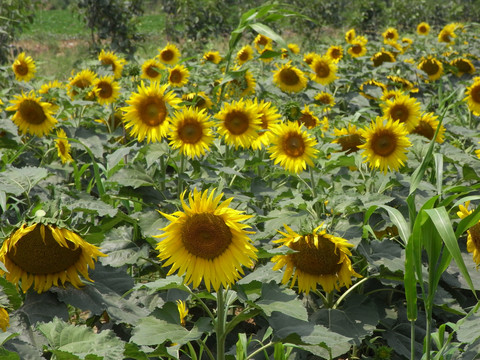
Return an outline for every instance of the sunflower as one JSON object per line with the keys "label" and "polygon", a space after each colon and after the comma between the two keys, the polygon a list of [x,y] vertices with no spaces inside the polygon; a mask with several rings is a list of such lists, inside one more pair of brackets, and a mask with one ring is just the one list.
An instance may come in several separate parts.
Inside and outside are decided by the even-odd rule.
{"label": "sunflower", "polygon": [[[467,251],[473,254],[473,261],[477,264],[477,269],[480,264],[480,221],[474,225],[467,230]],[[460,205],[457,214],[462,220],[473,212],[473,210],[468,210],[471,201],[466,201],[464,205]]]}
{"label": "sunflower", "polygon": [[284,64],[280,67],[276,64],[277,69],[274,73],[273,77],[273,81],[283,92],[297,93],[301,91],[306,88],[308,80],[307,79],[302,71],[296,67],[292,65],[290,61],[286,64]]}
{"label": "sunflower", "polygon": [[101,63],[103,65],[109,67],[113,73],[115,79],[117,79],[121,78],[123,69],[126,63],[127,62],[123,59],[119,58],[114,52],[110,51],[106,52],[102,49],[98,57],[98,59]]}
{"label": "sunflower", "polygon": [[26,56],[25,52],[21,52],[17,57],[12,65],[12,68],[16,78],[19,81],[23,81],[27,82],[33,78],[35,74],[36,70],[35,63],[31,56]]}
{"label": "sunflower", "polygon": [[183,65],[176,65],[175,67],[171,68],[168,69],[168,83],[173,87],[181,87],[187,84],[188,83],[188,79],[190,74],[188,69]]}
{"label": "sunflower", "polygon": [[159,53],[158,57],[161,62],[165,64],[171,65],[175,65],[179,60],[181,54],[179,50],[176,45],[168,43],[167,44],[163,49],[158,49]]}
{"label": "sunflower", "polygon": [[475,116],[479,116],[480,114],[480,77],[475,77],[472,84],[468,87],[465,93],[467,95],[464,99],[464,101],[467,101],[468,107],[470,111],[472,111]]}
{"label": "sunflower", "polygon": [[327,49],[326,56],[330,58],[334,63],[338,63],[343,57],[343,49],[341,46],[333,45]]}
{"label": "sunflower", "polygon": [[[79,92],[87,89],[92,86],[97,78],[97,74],[91,70],[85,69],[76,74],[74,77],[70,77],[69,82],[67,85],[67,89],[69,96],[73,99]],[[95,96],[94,92],[89,92],[86,97],[88,100],[92,100]]]}
{"label": "sunflower", "polygon": [[168,134],[169,144],[173,149],[180,149],[180,152],[191,158],[200,157],[201,155],[205,155],[214,139],[212,128],[215,125],[214,122],[209,120],[210,118],[205,109],[197,109],[193,107],[185,107],[180,110],[175,112],[171,120],[171,128]]}
{"label": "sunflower", "polygon": [[158,142],[166,135],[169,128],[169,106],[176,108],[181,100],[175,96],[173,91],[167,92],[168,84],[160,86],[158,82],[152,82],[147,88],[142,80],[138,88],[138,92],[131,95],[130,99],[126,101],[129,106],[121,108],[124,113],[125,128],[130,129],[130,135],[137,137],[138,141],[143,141],[146,136],[148,142]]}
{"label": "sunflower", "polygon": [[210,62],[215,64],[219,64],[222,59],[221,55],[220,55],[219,51],[209,51],[205,53],[204,52],[202,59],[203,62]]}
{"label": "sunflower", "polygon": [[70,154],[71,145],[68,141],[67,136],[64,130],[63,129],[59,129],[58,131],[57,129],[57,138],[55,141],[55,146],[57,149],[58,155],[62,162],[63,165],[67,162],[72,162],[73,160],[72,156]]}
{"label": "sunflower", "polygon": [[399,76],[389,75],[388,74],[387,78],[391,83],[402,91],[415,93],[419,91],[419,89],[415,87],[413,83],[406,79]]}
{"label": "sunflower", "polygon": [[397,41],[399,37],[398,32],[395,28],[391,27],[388,27],[382,34],[382,36],[384,40],[384,42],[395,42]]}
{"label": "sunflower", "polygon": [[161,229],[163,233],[154,237],[162,238],[156,248],[159,252],[158,256],[162,261],[166,260],[163,266],[171,266],[167,276],[178,270],[179,275],[185,274],[184,283],[189,284],[193,282],[193,287],[197,288],[203,280],[209,292],[212,286],[217,292],[222,284],[225,289],[235,283],[244,274],[242,266],[251,267],[257,259],[256,250],[248,236],[253,231],[247,231],[248,225],[241,222],[252,217],[238,210],[228,207],[233,199],[232,197],[220,203],[223,193],[214,197],[215,190],[208,193],[207,189],[202,193],[195,188],[188,198],[188,204],[184,201],[185,191],[180,198],[184,212],[178,211],[171,215],[162,213],[170,222],[167,226]]}
{"label": "sunflower", "polygon": [[25,293],[33,285],[34,290],[40,293],[48,290],[53,286],[64,286],[67,281],[77,288],[83,286],[79,273],[87,280],[92,281],[88,275],[88,267],[94,268],[94,261],[100,256],[106,256],[95,246],[88,243],[73,231],[50,224],[35,223],[29,226],[25,223],[5,240],[0,250],[0,261],[4,264],[7,271],[0,269],[0,274],[6,274],[6,279],[11,282],[20,286]]}
{"label": "sunflower", "polygon": [[391,52],[384,49],[381,50],[383,51],[380,51],[374,54],[371,58],[374,67],[377,67],[382,65],[383,63],[388,62],[396,62],[395,57]]}
{"label": "sunflower", "polygon": [[347,43],[352,44],[353,40],[357,37],[355,29],[351,28],[353,29],[348,30],[345,35],[345,40]]}
{"label": "sunflower", "polygon": [[301,114],[297,121],[299,124],[303,124],[307,129],[311,129],[317,126],[319,122],[319,121],[318,117],[314,115],[312,111],[309,109],[308,105],[305,105],[303,111],[302,109]]}
{"label": "sunflower", "polygon": [[360,130],[357,129],[356,125],[348,124],[348,127],[340,129],[334,128],[334,135],[337,138],[333,140],[332,143],[338,143],[342,148],[341,152],[345,152],[348,154],[355,152],[359,150],[358,146],[364,143],[363,138]]}
{"label": "sunflower", "polygon": [[420,117],[420,103],[416,99],[411,97],[407,95],[400,95],[392,99],[386,100],[385,103],[381,104],[384,116],[388,119],[392,119],[394,121],[398,121],[406,127],[407,133],[411,131],[418,125]]}
{"label": "sunflower", "polygon": [[381,101],[385,102],[388,100],[393,100],[400,96],[404,96],[404,92],[398,89],[388,89],[383,92],[381,97],[380,98]]}
{"label": "sunflower", "polygon": [[9,317],[9,315],[5,308],[0,308],[0,328],[1,328],[4,333],[8,327],[10,326]]}
{"label": "sunflower", "polygon": [[204,109],[208,110],[209,109],[213,106],[213,104],[210,98],[202,91],[198,91],[200,92],[195,92],[184,94],[182,96],[182,100],[188,103],[187,105],[192,106],[199,110]]}
{"label": "sunflower", "polygon": [[364,162],[368,162],[371,168],[378,168],[386,174],[388,169],[397,170],[403,165],[407,159],[406,154],[406,150],[411,144],[407,136],[407,131],[403,125],[398,121],[388,120],[387,124],[384,123],[384,118],[378,117],[371,124],[369,128],[361,130],[362,137],[365,138],[365,143],[357,147],[362,150],[362,155],[365,159]]}
{"label": "sunflower", "polygon": [[[439,125],[439,121],[437,120],[438,116],[431,112],[427,113],[423,113],[420,118],[419,123],[415,128],[411,130],[411,133],[419,134],[425,137],[430,140],[432,140],[436,130]],[[441,125],[435,141],[439,143],[444,143],[444,134],[446,130],[444,126]]]}
{"label": "sunflower", "polygon": [[370,80],[365,81],[359,86],[360,91],[359,93],[366,98],[369,99],[375,100],[379,98],[387,89],[386,85],[379,81],[372,79]]}
{"label": "sunflower", "polygon": [[155,59],[150,59],[145,61],[142,65],[142,71],[141,78],[143,78],[155,81],[160,81],[160,80],[162,76],[162,72],[165,68],[163,64]]}
{"label": "sunflower", "polygon": [[114,76],[110,75],[109,77],[108,75],[96,79],[94,83],[94,89],[96,96],[97,101],[102,105],[108,105],[116,101],[120,94],[120,86],[118,82],[114,80]]}
{"label": "sunflower", "polygon": [[51,104],[51,111],[56,112],[59,108],[60,107],[56,104],[57,100],[54,94],[56,90],[51,90],[54,89],[61,89],[65,88],[65,85],[59,81],[57,80],[53,80],[55,81],[50,81],[47,83],[42,84],[39,90],[38,91],[46,101],[47,102]]}
{"label": "sunflower", "polygon": [[177,301],[177,307],[179,314],[180,322],[183,327],[184,325],[185,327],[186,323],[185,319],[189,312],[189,311],[185,302],[186,301],[178,300]]}
{"label": "sunflower", "polygon": [[314,104],[317,105],[324,107],[324,110],[328,110],[332,108],[335,104],[335,100],[333,96],[329,93],[322,91],[314,96]]}
{"label": "sunflower", "polygon": [[317,56],[309,67],[315,72],[310,75],[312,80],[323,85],[327,85],[334,81],[337,77],[336,74],[337,70],[337,66],[329,57],[325,56]]}
{"label": "sunflower", "polygon": [[247,100],[247,104],[252,104],[255,106],[256,110],[260,117],[261,122],[260,127],[261,128],[258,134],[258,138],[252,141],[251,148],[254,150],[260,149],[265,146],[265,147],[270,145],[273,134],[272,129],[280,123],[281,116],[276,107],[269,102],[262,100],[259,103],[257,97],[253,100]]}
{"label": "sunflower", "polygon": [[37,97],[33,90],[27,94],[15,95],[16,100],[9,101],[14,105],[6,108],[7,111],[16,111],[11,120],[17,125],[23,136],[27,133],[41,137],[50,133],[58,121],[52,116],[52,104],[42,101],[41,97]]}
{"label": "sunflower", "polygon": [[273,129],[274,135],[272,139],[272,145],[267,149],[270,153],[270,158],[273,159],[275,164],[279,164],[288,171],[295,173],[299,173],[306,169],[306,165],[314,166],[312,159],[317,157],[318,150],[313,147],[317,144],[315,137],[307,133],[297,121],[282,123]]}
{"label": "sunflower", "polygon": [[348,54],[355,58],[360,57],[365,55],[367,51],[366,46],[366,42],[362,39],[365,39],[362,37],[360,38],[356,38],[352,40],[351,45],[347,50]]}
{"label": "sunflower", "polygon": [[252,59],[253,59],[253,48],[249,45],[248,44],[244,46],[237,52],[236,57],[236,61],[238,65],[241,65]]}
{"label": "sunflower", "polygon": [[457,35],[453,32],[457,29],[457,24],[453,23],[452,23],[444,26],[444,27],[440,32],[438,35],[438,41],[441,42],[448,44],[452,44],[454,43],[454,39]]}
{"label": "sunflower", "polygon": [[303,60],[307,65],[311,65],[314,59],[318,56],[320,56],[320,55],[314,52],[310,52],[306,54],[304,54]]}
{"label": "sunflower", "polygon": [[246,96],[251,95],[255,93],[256,81],[252,74],[250,70],[246,69],[242,76],[234,79],[226,83],[225,88],[225,94],[227,98],[242,98]]}
{"label": "sunflower", "polygon": [[288,58],[289,54],[289,52],[295,54],[299,54],[300,52],[300,48],[297,44],[291,43],[290,42],[287,46],[287,48],[282,48],[281,50],[282,54],[281,58],[284,59]]}
{"label": "sunflower", "polygon": [[459,77],[465,74],[474,74],[476,69],[472,62],[469,59],[465,58],[457,58],[453,60],[450,63],[451,66],[456,68],[457,71],[456,74]]}
{"label": "sunflower", "polygon": [[417,34],[420,35],[425,36],[429,34],[430,30],[430,26],[429,24],[425,22],[422,22],[418,24],[416,30]]}
{"label": "sunflower", "polygon": [[413,43],[413,40],[411,38],[403,37],[401,41],[402,49],[401,53],[402,52],[403,53],[409,49]]}
{"label": "sunflower", "polygon": [[220,120],[217,131],[225,138],[225,142],[230,145],[234,145],[236,149],[239,146],[246,148],[251,147],[251,142],[258,137],[258,131],[260,130],[261,122],[260,114],[257,111],[256,107],[252,102],[248,102],[241,99],[241,100],[223,104],[221,110],[217,113],[216,118]]}
{"label": "sunflower", "polygon": [[253,42],[254,44],[254,46],[259,53],[264,49],[267,48],[271,48],[272,44],[272,39],[262,34],[258,34],[255,38]]}
{"label": "sunflower", "polygon": [[314,229],[311,234],[303,235],[298,234],[286,225],[284,225],[287,232],[278,231],[285,238],[273,241],[296,251],[294,253],[283,255],[276,255],[270,260],[275,263],[273,270],[279,270],[286,266],[282,281],[284,285],[292,278],[290,287],[293,287],[298,281],[298,291],[307,293],[311,290],[316,290],[318,284],[322,286],[323,290],[328,293],[335,289],[339,290],[343,286],[349,287],[352,283],[351,276],[362,277],[353,270],[350,258],[351,254],[350,249],[354,246],[345,239],[326,233],[326,230],[320,230],[322,225]]}
{"label": "sunflower", "polygon": [[428,75],[428,78],[431,82],[440,78],[443,72],[443,64],[438,60],[434,57],[429,55],[427,58],[423,57],[422,58],[418,66],[418,69],[424,72]]}

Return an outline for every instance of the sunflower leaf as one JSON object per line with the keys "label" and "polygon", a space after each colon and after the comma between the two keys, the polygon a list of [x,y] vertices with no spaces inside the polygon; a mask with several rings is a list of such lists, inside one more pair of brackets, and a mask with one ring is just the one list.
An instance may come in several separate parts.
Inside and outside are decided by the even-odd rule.
{"label": "sunflower leaf", "polygon": [[10,167],[5,170],[0,178],[0,191],[17,196],[23,193],[28,194],[31,189],[42,180],[48,176],[48,171],[44,168],[25,166],[27,167],[18,168]]}
{"label": "sunflower leaf", "polygon": [[300,320],[307,321],[308,317],[306,310],[302,302],[294,291],[286,288],[281,288],[275,283],[271,282],[262,285],[262,294],[260,298],[255,304],[262,309],[267,316],[271,316],[272,312],[277,311],[281,312],[284,314]]}

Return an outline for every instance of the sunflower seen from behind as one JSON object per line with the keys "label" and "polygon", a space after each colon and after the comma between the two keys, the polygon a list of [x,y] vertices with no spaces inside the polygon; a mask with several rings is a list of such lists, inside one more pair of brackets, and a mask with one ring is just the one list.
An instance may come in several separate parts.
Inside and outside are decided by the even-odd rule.
{"label": "sunflower seen from behind", "polygon": [[69,163],[73,161],[73,159],[70,153],[71,147],[66,134],[64,130],[62,129],[58,129],[56,135],[57,135],[57,139],[55,139],[55,148],[56,146],[58,156],[61,160],[62,164],[69,162]]}
{"label": "sunflower seen from behind", "polygon": [[181,87],[187,84],[190,74],[189,70],[183,65],[177,65],[172,68],[168,68],[168,83],[173,87]]}
{"label": "sunflower seen from behind", "polygon": [[397,171],[400,167],[404,165],[407,159],[406,153],[411,144],[407,136],[408,133],[404,125],[397,121],[391,119],[387,120],[382,117],[377,117],[376,120],[373,120],[368,128],[360,130],[365,142],[357,147],[362,150],[361,156],[365,158],[364,161],[368,163],[371,169],[378,169],[386,174],[389,169]]}
{"label": "sunflower seen from behind", "polygon": [[391,119],[394,121],[398,121],[405,126],[406,130],[409,132],[418,125],[420,117],[420,103],[414,98],[407,95],[399,95],[394,98],[386,100],[381,106],[384,115],[387,119]]}
{"label": "sunflower seen from behind", "polygon": [[296,252],[284,255],[276,255],[270,260],[275,264],[272,270],[279,270],[285,267],[282,283],[286,284],[290,281],[291,288],[297,284],[298,292],[303,292],[308,293],[316,290],[319,284],[324,291],[328,293],[345,286],[348,288],[352,283],[352,276],[357,277],[362,277],[354,271],[350,258],[353,245],[345,239],[329,234],[323,228],[321,231],[322,224],[310,233],[303,235],[299,234],[286,225],[283,227],[288,231],[284,232],[278,232],[285,237],[273,242],[288,247]]}
{"label": "sunflower seen from behind", "polygon": [[32,89],[28,94],[14,95],[15,100],[10,101],[12,105],[6,108],[7,111],[15,111],[15,113],[11,119],[17,126],[22,135],[28,134],[42,137],[50,133],[57,123],[57,121],[53,116],[52,104],[42,101],[42,98],[36,95]]}
{"label": "sunflower seen from behind", "polygon": [[[467,251],[472,253],[473,261],[475,262],[477,269],[480,265],[480,221],[474,225],[467,230]],[[459,205],[459,210],[457,213],[460,219],[463,219],[469,215],[474,211],[472,210],[468,210],[471,201],[466,201],[464,205]]]}
{"label": "sunflower seen from behind", "polygon": [[161,229],[164,233],[154,236],[161,239],[155,248],[159,251],[158,257],[164,262],[163,267],[170,267],[167,276],[178,271],[178,276],[185,275],[183,283],[187,284],[193,283],[193,288],[198,288],[203,281],[208,291],[212,288],[216,291],[222,286],[228,288],[241,278],[244,273],[243,267],[252,267],[257,258],[256,251],[248,235],[255,233],[246,229],[250,226],[242,222],[252,217],[243,212],[229,207],[233,197],[221,202],[224,193],[214,196],[215,190],[200,192],[195,188],[188,196],[188,205],[185,200],[186,190],[180,197],[183,210],[170,214],[160,213],[169,220],[168,225]]}
{"label": "sunflower seen from behind", "polygon": [[35,76],[36,70],[36,66],[34,61],[31,56],[26,56],[25,52],[21,52],[14,61],[12,65],[12,69],[17,80],[27,82],[31,80]]}
{"label": "sunflower seen from behind", "polygon": [[148,142],[160,142],[162,138],[166,137],[169,127],[171,108],[177,108],[180,101],[176,96],[173,91],[168,91],[168,84],[161,85],[155,81],[148,86],[142,81],[138,88],[138,93],[132,93],[130,98],[126,102],[128,106],[123,107],[125,129],[129,131],[130,136],[135,137],[140,142],[146,138]]}
{"label": "sunflower seen from behind", "polygon": [[302,125],[297,122],[290,121],[285,123],[282,123],[272,129],[273,133],[271,146],[267,149],[270,154],[270,159],[274,160],[274,164],[278,164],[286,170],[292,173],[299,173],[305,170],[307,165],[314,166],[313,160],[317,157],[318,150],[314,147],[318,144],[315,137],[307,132]]}
{"label": "sunflower seen from behind", "polygon": [[79,275],[83,276],[86,280],[92,281],[88,274],[88,268],[95,268],[94,260],[105,255],[95,246],[87,242],[76,233],[66,228],[51,224],[35,223],[28,225],[24,223],[7,238],[0,249],[0,261],[4,264],[7,271],[0,269],[0,274],[5,275],[7,280],[17,285],[25,292],[31,287],[39,293],[46,291],[53,286],[64,286],[67,282],[71,283],[74,287],[79,288],[84,285]]}
{"label": "sunflower seen from behind", "polygon": [[308,81],[303,72],[292,64],[293,63],[289,62],[280,66],[276,63],[277,70],[273,71],[274,72],[273,79],[274,84],[279,87],[283,91],[289,93],[296,93],[300,92],[306,88]]}
{"label": "sunflower seen from behind", "polygon": [[467,103],[469,109],[475,116],[479,116],[480,114],[480,77],[474,77],[472,85],[468,86],[465,93],[466,97],[464,99]]}

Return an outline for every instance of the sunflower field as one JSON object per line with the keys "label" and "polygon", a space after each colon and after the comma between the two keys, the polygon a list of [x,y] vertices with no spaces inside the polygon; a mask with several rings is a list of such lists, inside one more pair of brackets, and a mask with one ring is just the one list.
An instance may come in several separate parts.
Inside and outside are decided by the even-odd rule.
{"label": "sunflower field", "polygon": [[479,311],[480,277],[480,141],[478,133],[480,114],[480,56],[479,23],[452,22],[440,27],[421,22],[409,30],[386,27],[372,34],[353,27],[331,42],[300,45],[277,32],[276,21],[301,15],[270,3],[239,14],[238,26],[229,36],[224,49],[209,48],[193,57],[177,43],[165,41],[152,56],[128,58],[106,46],[94,57],[82,59],[66,78],[44,78],[28,51],[13,55],[10,63],[0,67],[0,213],[2,244],[0,250],[0,359],[116,360],[179,359],[297,359],[478,359],[480,351]]}

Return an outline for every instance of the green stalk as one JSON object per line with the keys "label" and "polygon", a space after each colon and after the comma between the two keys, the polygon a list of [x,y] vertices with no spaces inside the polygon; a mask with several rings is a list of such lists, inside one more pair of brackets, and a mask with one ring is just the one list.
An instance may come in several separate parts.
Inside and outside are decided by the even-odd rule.
{"label": "green stalk", "polygon": [[179,197],[182,194],[183,190],[183,182],[182,177],[181,177],[184,172],[185,162],[185,158],[183,153],[180,153],[180,164],[178,168],[177,188],[177,192]]}
{"label": "green stalk", "polygon": [[411,352],[410,360],[414,360],[415,358],[415,320],[411,320],[410,322],[411,328],[410,334],[411,332],[410,339],[410,354]]}
{"label": "green stalk", "polygon": [[271,346],[275,344],[274,342],[270,341],[270,342],[264,345],[258,349],[256,350],[246,357],[246,359],[250,359],[254,358],[257,354],[259,354],[266,349]]}
{"label": "green stalk", "polygon": [[217,292],[217,308],[215,329],[217,341],[217,360],[225,360],[225,339],[226,335],[225,331],[226,315],[225,296],[223,286],[221,285]]}

